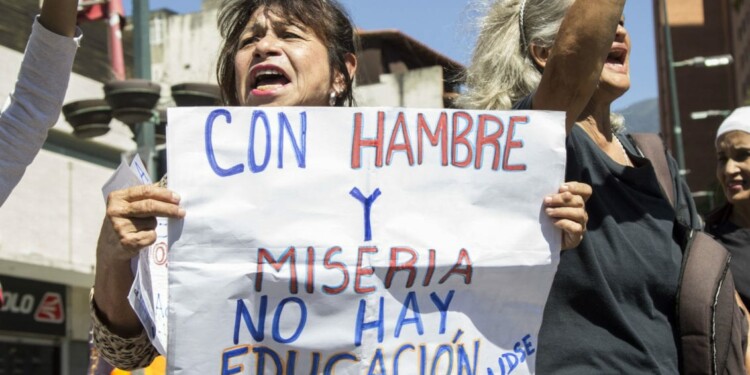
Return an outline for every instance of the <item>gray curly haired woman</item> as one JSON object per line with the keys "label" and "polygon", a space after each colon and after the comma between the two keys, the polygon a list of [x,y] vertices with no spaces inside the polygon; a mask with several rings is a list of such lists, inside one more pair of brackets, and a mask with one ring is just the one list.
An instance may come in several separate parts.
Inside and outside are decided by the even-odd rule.
{"label": "gray curly haired woman", "polygon": [[680,372],[675,311],[682,256],[680,241],[672,237],[677,223],[698,230],[701,224],[689,191],[673,159],[668,159],[677,198],[673,207],[660,187],[652,163],[644,158],[630,138],[614,130],[617,126],[609,109],[613,102],[630,88],[629,57],[631,42],[622,17],[625,0],[500,0],[493,2],[480,24],[480,33],[466,79],[467,91],[458,104],[466,108],[556,110],[566,112],[567,179],[591,185],[593,192],[586,204],[589,220],[586,235],[575,249],[563,252],[544,312],[536,361],[538,373],[573,374],[623,373],[676,374]]}

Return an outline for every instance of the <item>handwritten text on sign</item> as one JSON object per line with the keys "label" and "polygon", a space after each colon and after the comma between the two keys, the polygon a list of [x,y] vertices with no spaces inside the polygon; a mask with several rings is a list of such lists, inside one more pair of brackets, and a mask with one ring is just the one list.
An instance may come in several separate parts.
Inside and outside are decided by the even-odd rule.
{"label": "handwritten text on sign", "polygon": [[169,367],[171,373],[266,374],[518,374],[534,372],[536,340],[544,304],[556,266],[560,236],[542,212],[542,198],[558,189],[564,171],[563,114],[540,112],[490,112],[361,108],[193,108],[170,110],[168,133],[170,188],[179,193],[187,213],[185,220],[170,222],[170,276]]}

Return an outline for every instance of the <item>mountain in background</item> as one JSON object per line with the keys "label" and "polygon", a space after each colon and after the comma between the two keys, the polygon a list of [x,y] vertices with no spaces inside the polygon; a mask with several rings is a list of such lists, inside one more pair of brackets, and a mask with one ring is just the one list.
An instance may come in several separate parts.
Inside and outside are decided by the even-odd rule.
{"label": "mountain in background", "polygon": [[623,109],[614,111],[625,117],[625,128],[628,133],[644,132],[653,133],[660,133],[660,117],[657,97],[637,102]]}

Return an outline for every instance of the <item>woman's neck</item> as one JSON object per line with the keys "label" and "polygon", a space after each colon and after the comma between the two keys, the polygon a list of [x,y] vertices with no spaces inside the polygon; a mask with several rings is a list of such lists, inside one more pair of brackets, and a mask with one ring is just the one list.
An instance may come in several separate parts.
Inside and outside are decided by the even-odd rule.
{"label": "woman's neck", "polygon": [[582,112],[577,121],[577,122],[601,148],[605,146],[613,141],[613,136],[610,121],[610,111],[608,105],[598,105],[592,100]]}
{"label": "woman's neck", "polygon": [[738,204],[733,204],[732,211],[730,215],[729,220],[736,225],[740,227],[746,228],[750,228],[750,201],[745,201]]}
{"label": "woman's neck", "polygon": [[612,160],[621,165],[628,166],[633,166],[632,162],[627,155],[623,145],[614,136],[610,120],[610,103],[605,101],[597,101],[594,96],[590,101],[579,117],[577,122],[602,151],[608,155]]}

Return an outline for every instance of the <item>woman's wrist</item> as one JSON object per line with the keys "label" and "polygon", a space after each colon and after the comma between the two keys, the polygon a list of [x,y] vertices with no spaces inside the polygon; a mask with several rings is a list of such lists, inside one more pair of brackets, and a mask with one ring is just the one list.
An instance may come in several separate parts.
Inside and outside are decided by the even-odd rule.
{"label": "woman's wrist", "polygon": [[78,0],[45,0],[42,6],[41,13],[39,17],[40,24],[50,31],[63,36],[70,37],[74,37],[76,28]]}

